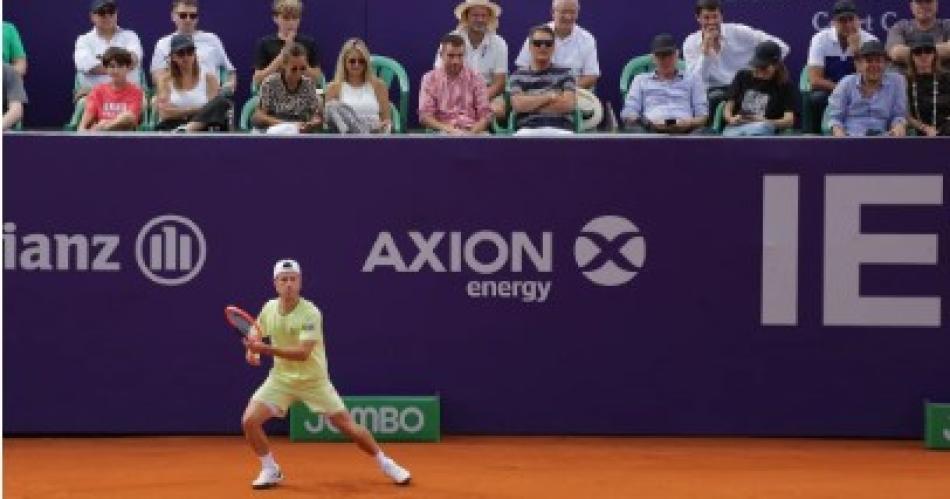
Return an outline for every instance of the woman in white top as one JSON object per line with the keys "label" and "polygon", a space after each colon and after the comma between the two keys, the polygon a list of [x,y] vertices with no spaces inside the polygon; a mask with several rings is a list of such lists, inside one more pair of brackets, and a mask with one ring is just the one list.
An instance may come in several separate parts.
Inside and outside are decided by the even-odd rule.
{"label": "woman in white top", "polygon": [[156,102],[160,120],[156,130],[171,130],[183,132],[195,132],[209,130],[228,130],[228,112],[231,107],[231,102],[219,94],[220,84],[217,76],[212,73],[203,73],[197,57],[194,43],[190,36],[178,34],[171,39],[170,72],[159,82]]}
{"label": "woman in white top", "polygon": [[392,120],[388,92],[386,87],[370,68],[370,51],[362,39],[354,38],[344,43],[339,55],[333,81],[328,85],[326,95],[326,108],[327,122],[339,133],[390,133]]}

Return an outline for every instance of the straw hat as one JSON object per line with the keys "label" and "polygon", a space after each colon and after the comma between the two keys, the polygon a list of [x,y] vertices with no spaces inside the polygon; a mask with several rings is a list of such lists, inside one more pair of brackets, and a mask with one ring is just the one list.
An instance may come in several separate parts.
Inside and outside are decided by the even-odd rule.
{"label": "straw hat", "polygon": [[456,7],[454,12],[457,19],[461,21],[467,10],[472,7],[480,6],[485,7],[491,10],[494,18],[500,17],[502,10],[500,6],[490,0],[465,0]]}

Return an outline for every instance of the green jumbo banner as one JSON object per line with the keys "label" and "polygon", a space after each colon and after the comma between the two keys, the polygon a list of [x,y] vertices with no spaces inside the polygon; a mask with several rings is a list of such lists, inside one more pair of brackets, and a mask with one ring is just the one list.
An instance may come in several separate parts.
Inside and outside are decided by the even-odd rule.
{"label": "green jumbo banner", "polygon": [[941,449],[950,450],[950,404],[944,403],[927,403],[926,407],[925,444],[928,449]]}
{"label": "green jumbo banner", "polygon": [[[379,442],[439,442],[441,433],[441,420],[439,400],[438,396],[351,396],[343,398],[345,405],[355,421],[366,427]],[[347,439],[320,414],[313,413],[304,405],[299,402],[290,407],[290,438],[292,442],[307,441],[342,441]]]}

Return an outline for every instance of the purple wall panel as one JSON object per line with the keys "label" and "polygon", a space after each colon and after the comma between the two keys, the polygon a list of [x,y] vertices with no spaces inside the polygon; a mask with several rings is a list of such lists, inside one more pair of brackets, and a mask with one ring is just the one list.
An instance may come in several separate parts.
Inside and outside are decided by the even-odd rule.
{"label": "purple wall panel", "polygon": [[[275,259],[293,255],[305,266],[305,293],[324,310],[331,374],[343,394],[442,394],[444,431],[460,433],[677,434],[919,436],[922,399],[949,400],[950,204],[864,208],[863,231],[937,234],[938,266],[868,266],[861,281],[864,294],[942,296],[940,327],[832,327],[821,324],[823,188],[827,173],[936,175],[946,197],[950,175],[944,144],[938,141],[722,140],[393,140],[52,137],[4,136],[4,224],[4,250],[20,268],[28,234],[117,235],[122,241],[112,258],[122,269],[109,272],[4,270],[4,429],[9,433],[236,433],[241,408],[265,372],[243,365],[241,349],[224,324],[220,308],[231,301],[254,310],[271,295],[269,267]],[[529,265],[520,273],[506,267],[497,273],[361,271],[380,232],[390,232],[408,266],[418,254],[407,232],[459,232],[467,237],[481,230],[526,233],[538,246],[546,231],[552,239],[551,272]],[[800,175],[799,327],[765,327],[760,324],[763,179],[764,174]],[[150,218],[169,213],[185,216],[199,226],[208,244],[205,265],[192,281],[177,287],[160,286],[145,278],[135,259],[136,236]],[[635,223],[647,241],[646,262],[638,277],[621,287],[600,287],[585,278],[575,261],[575,243],[584,224],[602,215],[620,215]],[[550,295],[544,303],[467,296],[469,281],[551,281]],[[449,234],[434,253],[450,268]],[[492,261],[494,252],[484,244],[475,248],[479,261]]]}

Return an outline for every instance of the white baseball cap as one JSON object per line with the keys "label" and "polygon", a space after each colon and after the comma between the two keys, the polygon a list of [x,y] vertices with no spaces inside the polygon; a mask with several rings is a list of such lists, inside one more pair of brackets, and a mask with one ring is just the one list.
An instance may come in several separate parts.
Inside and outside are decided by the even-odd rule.
{"label": "white baseball cap", "polygon": [[298,262],[294,260],[290,259],[282,259],[277,261],[274,267],[273,274],[273,278],[276,279],[280,273],[290,272],[298,274],[302,274],[301,268]]}

